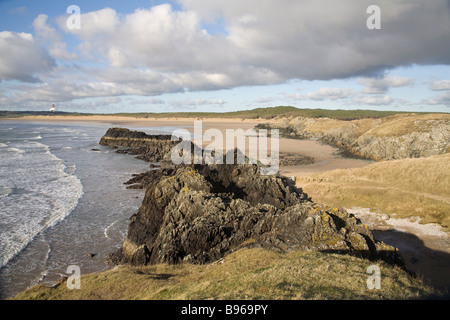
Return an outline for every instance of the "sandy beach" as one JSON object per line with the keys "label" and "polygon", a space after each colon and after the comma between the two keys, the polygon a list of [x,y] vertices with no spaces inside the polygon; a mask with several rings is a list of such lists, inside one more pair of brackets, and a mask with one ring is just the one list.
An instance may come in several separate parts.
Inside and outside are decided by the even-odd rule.
{"label": "sandy beach", "polygon": [[[194,132],[194,121],[202,120],[202,132],[212,128],[220,130],[225,135],[226,129],[241,129],[246,130],[254,128],[257,124],[268,122],[268,120],[262,119],[240,119],[218,118],[168,118],[134,117],[107,115],[69,116],[51,115],[53,116],[28,116],[20,118],[10,119],[17,121],[36,121],[69,122],[73,123],[82,122],[93,122],[108,123],[114,126],[129,128],[138,127],[179,127],[184,128],[191,132]],[[281,174],[288,176],[297,176],[303,174],[315,173],[338,169],[342,169],[362,167],[374,162],[365,160],[357,159],[343,158],[336,155],[338,148],[312,140],[304,140],[279,138],[279,153],[297,153],[304,156],[314,157],[315,163],[307,165],[285,166],[280,166],[279,170]],[[207,145],[209,142],[203,140],[203,145]],[[246,151],[248,151],[248,143],[246,143]],[[270,137],[267,142],[270,144]]]}

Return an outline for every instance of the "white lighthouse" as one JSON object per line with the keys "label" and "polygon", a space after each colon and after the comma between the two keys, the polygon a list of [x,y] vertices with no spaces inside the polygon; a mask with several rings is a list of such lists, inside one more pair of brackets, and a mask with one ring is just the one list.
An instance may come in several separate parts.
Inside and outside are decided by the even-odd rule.
{"label": "white lighthouse", "polygon": [[56,110],[56,108],[54,104],[52,104],[52,106],[50,110],[50,112],[54,113]]}

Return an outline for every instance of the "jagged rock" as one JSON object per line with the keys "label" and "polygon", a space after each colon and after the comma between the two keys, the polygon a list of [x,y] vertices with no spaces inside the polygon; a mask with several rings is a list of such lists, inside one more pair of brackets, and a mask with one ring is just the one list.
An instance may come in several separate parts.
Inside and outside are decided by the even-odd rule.
{"label": "jagged rock", "polygon": [[[128,263],[134,265],[165,263],[175,264],[184,262],[203,263],[216,261],[228,254],[243,247],[260,247],[283,251],[298,249],[305,250],[320,250],[353,254],[371,259],[382,259],[399,264],[403,263],[396,249],[386,244],[376,241],[368,228],[352,215],[343,209],[333,208],[316,204],[288,178],[280,175],[262,175],[260,164],[215,164],[175,165],[169,161],[161,161],[161,168],[136,175],[126,183],[133,188],[145,188],[145,196],[139,211],[131,217],[127,235],[120,249],[109,256],[109,261],[115,264]],[[167,157],[174,145],[167,137],[153,136],[114,127],[103,137],[101,143],[110,145],[133,146],[145,157],[149,154]],[[231,151],[236,161],[240,151],[236,149]],[[191,156],[198,147],[191,143]]]}
{"label": "jagged rock", "polygon": [[[147,185],[144,201],[138,213],[131,218],[127,236],[121,249],[110,256],[110,261],[117,263],[145,264],[168,263],[174,264],[183,262],[200,263],[212,262],[222,258],[227,254],[244,247],[260,247],[283,251],[296,249],[309,250],[324,250],[353,254],[372,259],[383,258],[392,262],[401,263],[401,259],[394,248],[376,241],[369,229],[352,215],[341,209],[318,206],[304,193],[287,182],[287,178],[280,176],[261,176],[258,165],[242,164],[240,165],[201,165],[183,166],[161,175]],[[386,255],[384,251],[389,251],[391,255]]]}

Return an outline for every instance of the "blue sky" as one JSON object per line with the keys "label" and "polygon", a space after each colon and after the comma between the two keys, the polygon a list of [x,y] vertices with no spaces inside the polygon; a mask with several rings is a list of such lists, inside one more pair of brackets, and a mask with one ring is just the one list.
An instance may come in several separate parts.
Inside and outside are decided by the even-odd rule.
{"label": "blue sky", "polygon": [[[316,2],[297,0],[272,1],[266,0],[92,1],[0,1],[0,110],[48,110],[53,103],[61,111],[92,112],[97,113],[191,111],[222,112],[285,105],[306,108],[450,112],[450,2],[446,0],[424,1],[415,0],[379,1],[325,0]],[[67,7],[77,5],[81,11],[79,28],[69,29]],[[366,21],[373,17],[380,20],[381,29],[369,29]],[[367,12],[368,6],[374,4],[381,8],[379,17]]]}

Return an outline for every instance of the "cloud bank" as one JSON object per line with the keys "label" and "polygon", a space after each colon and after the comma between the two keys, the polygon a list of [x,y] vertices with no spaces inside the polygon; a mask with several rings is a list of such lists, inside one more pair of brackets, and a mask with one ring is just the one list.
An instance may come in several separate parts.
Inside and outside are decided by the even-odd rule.
{"label": "cloud bank", "polygon": [[[365,87],[364,93],[383,95],[391,88],[412,85],[414,79],[384,76],[386,71],[400,66],[417,65],[450,64],[450,29],[449,0],[424,1],[416,0],[340,0],[309,1],[289,0],[280,1],[262,0],[180,0],[181,10],[176,10],[168,4],[136,9],[133,13],[122,14],[111,8],[81,13],[81,29],[68,30],[66,25],[67,15],[57,17],[55,26],[51,26],[46,15],[36,17],[33,24],[35,35],[5,31],[0,33],[0,79],[27,82],[44,82],[42,86],[27,87],[28,93],[40,94],[41,100],[62,101],[85,97],[132,95],[156,96],[165,93],[225,89],[237,87],[283,83],[292,79],[321,80],[360,78],[358,82]],[[323,88],[305,97],[314,100],[328,99],[336,100],[348,97],[353,93],[345,89]],[[369,30],[366,26],[368,6],[374,4],[381,8],[381,30]],[[221,21],[224,29],[210,33],[207,26]],[[76,45],[69,50],[64,35],[76,39]],[[448,88],[448,83],[435,83],[432,88]],[[18,102],[22,99],[19,91],[13,102]],[[381,97],[365,97],[375,103]]]}

